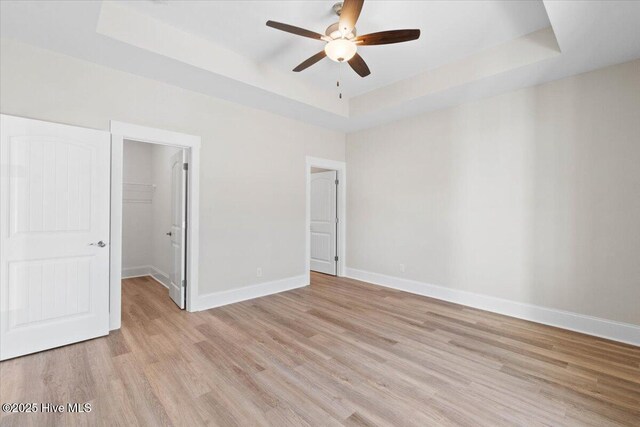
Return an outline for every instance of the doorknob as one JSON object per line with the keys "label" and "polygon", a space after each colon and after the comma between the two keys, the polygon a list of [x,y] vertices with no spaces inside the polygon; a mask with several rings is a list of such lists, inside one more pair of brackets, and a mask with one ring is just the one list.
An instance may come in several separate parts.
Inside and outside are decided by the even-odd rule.
{"label": "doorknob", "polygon": [[171,231],[164,234],[168,235],[166,236],[172,236],[172,232]]}
{"label": "doorknob", "polygon": [[91,243],[88,245],[93,246],[104,247],[107,245],[102,241],[100,241],[96,243]]}

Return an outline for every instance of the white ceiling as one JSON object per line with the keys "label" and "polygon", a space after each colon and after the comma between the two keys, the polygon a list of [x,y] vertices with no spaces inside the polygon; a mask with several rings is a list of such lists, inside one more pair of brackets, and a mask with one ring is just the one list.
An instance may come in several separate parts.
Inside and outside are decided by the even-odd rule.
{"label": "white ceiling", "polygon": [[[340,74],[343,96],[349,97],[358,95],[465,57],[471,54],[549,26],[549,21],[541,0],[516,1],[383,1],[369,0],[365,2],[357,27],[358,33],[363,34],[391,29],[421,28],[421,38],[417,41],[385,46],[364,47],[359,50],[373,73],[363,79],[355,74],[347,64],[339,64],[327,59],[300,73],[292,74],[294,78],[302,80],[323,90],[333,90]],[[323,34],[328,26],[339,19],[331,10],[335,0],[323,1],[178,1],[158,2],[137,0],[125,2],[128,6],[171,25],[224,46],[262,65],[266,65],[287,73],[302,61],[323,49],[324,42],[297,36],[266,27],[265,23],[269,19],[301,27]]]}
{"label": "white ceiling", "polygon": [[340,65],[326,59],[302,73],[290,72],[292,67],[323,48],[322,42],[296,36],[265,27],[266,20],[273,19],[321,32],[336,19],[330,9],[334,1],[214,1],[142,0],[122,2],[82,1],[4,1],[0,2],[0,28],[2,36],[171,84],[277,113],[326,127],[348,131],[369,127],[400,118],[552,80],[640,57],[640,1],[366,1],[358,25],[359,34],[397,28],[421,28],[422,34],[418,41],[388,46],[362,47],[361,52],[373,73],[363,80],[343,65],[341,84],[346,98],[338,100],[335,83]]}

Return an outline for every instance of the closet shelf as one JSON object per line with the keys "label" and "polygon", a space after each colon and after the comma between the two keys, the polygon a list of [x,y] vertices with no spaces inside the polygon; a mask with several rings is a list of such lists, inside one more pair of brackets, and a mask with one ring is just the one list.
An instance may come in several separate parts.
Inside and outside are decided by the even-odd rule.
{"label": "closet shelf", "polygon": [[123,182],[123,203],[145,203],[149,204],[153,202],[153,196],[156,189],[156,184],[151,184],[137,183]]}

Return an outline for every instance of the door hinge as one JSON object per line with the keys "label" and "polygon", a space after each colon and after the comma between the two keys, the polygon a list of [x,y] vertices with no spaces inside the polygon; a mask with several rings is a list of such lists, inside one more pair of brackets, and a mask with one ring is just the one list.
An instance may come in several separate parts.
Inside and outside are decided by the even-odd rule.
{"label": "door hinge", "polygon": [[338,261],[339,257],[338,259],[338,256],[335,256],[334,259],[334,261]]}
{"label": "door hinge", "polygon": [[188,163],[183,163],[183,170],[188,170]]}
{"label": "door hinge", "polygon": [[183,288],[186,287],[186,279],[183,279],[182,282],[182,286]]}
{"label": "door hinge", "polygon": [[335,181],[335,185],[338,185],[339,184],[339,180],[337,178]]}
{"label": "door hinge", "polygon": [[335,223],[338,223],[339,222],[339,218],[336,217],[335,219]]}

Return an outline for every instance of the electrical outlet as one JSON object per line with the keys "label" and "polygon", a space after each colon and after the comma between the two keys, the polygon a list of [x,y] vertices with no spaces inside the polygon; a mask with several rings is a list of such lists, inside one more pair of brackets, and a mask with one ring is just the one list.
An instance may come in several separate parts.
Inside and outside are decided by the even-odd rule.
{"label": "electrical outlet", "polygon": [[404,274],[405,270],[405,264],[401,264],[399,265],[400,271],[401,272],[403,272]]}
{"label": "electrical outlet", "polygon": [[260,267],[258,267],[256,271],[256,277],[262,277],[262,268]]}

